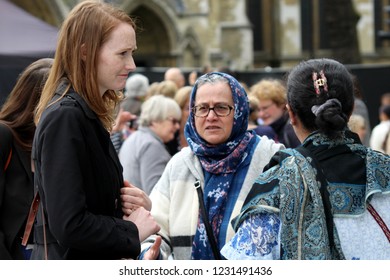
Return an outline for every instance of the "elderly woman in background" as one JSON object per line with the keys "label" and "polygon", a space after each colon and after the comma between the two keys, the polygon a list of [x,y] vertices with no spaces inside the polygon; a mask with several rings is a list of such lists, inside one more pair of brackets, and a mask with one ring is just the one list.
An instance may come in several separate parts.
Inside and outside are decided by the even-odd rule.
{"label": "elderly woman in background", "polygon": [[141,74],[137,73],[132,75],[127,79],[125,87],[125,99],[121,101],[120,107],[124,110],[136,115],[139,116],[141,109],[142,104],[147,94],[149,87],[149,79],[145,76]]}
{"label": "elderly woman in background", "polygon": [[277,79],[262,79],[250,88],[250,93],[255,95],[259,101],[259,116],[264,123],[261,124],[271,126],[276,134],[277,141],[285,145],[286,147],[291,148],[297,147],[300,143],[289,121],[289,118],[286,107],[287,99],[285,86],[281,80]]}
{"label": "elderly woman in background", "polygon": [[260,137],[253,131],[248,131],[249,104],[245,90],[236,79],[226,73],[214,72],[200,77],[195,84],[190,97],[190,106],[191,110],[185,128],[185,135],[189,146],[185,147],[172,158],[165,169],[163,174],[150,195],[153,205],[152,209],[153,215],[161,227],[159,234],[152,236],[142,244],[143,251],[140,258],[145,259],[167,258],[170,256],[176,259],[220,259],[219,250],[233,236],[234,232],[230,224],[231,218],[238,214],[257,173],[261,172],[266,163],[276,151],[284,147],[265,137]]}
{"label": "elderly woman in background", "polygon": [[180,106],[182,113],[180,125],[179,140],[180,149],[184,147],[188,146],[188,144],[185,138],[184,131],[185,125],[187,121],[189,114],[189,107],[190,95],[193,87],[191,86],[185,86],[181,88],[176,92],[174,99],[178,104]]}
{"label": "elderly woman in background", "polygon": [[151,97],[143,103],[139,120],[139,126],[138,130],[132,133],[124,142],[119,153],[119,158],[123,168],[123,173],[124,179],[143,190],[149,194],[160,177],[171,156],[165,147],[165,144],[173,139],[180,126],[181,110],[177,103],[171,98],[160,95],[156,95]]}

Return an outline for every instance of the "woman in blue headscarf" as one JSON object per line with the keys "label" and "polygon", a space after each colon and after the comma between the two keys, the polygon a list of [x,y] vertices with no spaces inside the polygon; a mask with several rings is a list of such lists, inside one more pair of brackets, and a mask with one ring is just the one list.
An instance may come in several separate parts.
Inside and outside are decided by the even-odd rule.
{"label": "woman in blue headscarf", "polygon": [[157,236],[152,236],[142,244],[142,252],[140,259],[168,258],[181,259],[220,259],[219,251],[223,246],[234,234],[231,224],[231,218],[236,216],[239,212],[257,173],[261,172],[274,153],[284,147],[265,137],[259,137],[252,131],[247,131],[249,111],[249,105],[247,95],[244,89],[234,77],[224,73],[214,72],[201,76],[195,84],[190,99],[190,114],[185,127],[185,136],[189,146],[184,148],[170,160],[161,178],[154,188],[150,196],[153,204],[152,214],[162,229]]}

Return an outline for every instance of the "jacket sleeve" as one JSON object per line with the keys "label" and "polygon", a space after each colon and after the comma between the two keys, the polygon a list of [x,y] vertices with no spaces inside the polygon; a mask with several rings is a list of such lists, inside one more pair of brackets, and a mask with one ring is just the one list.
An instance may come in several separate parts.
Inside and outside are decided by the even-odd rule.
{"label": "jacket sleeve", "polygon": [[[87,206],[87,199],[83,184],[90,184],[91,182],[86,181],[84,172],[94,172],[86,167],[90,165],[88,153],[88,144],[84,135],[87,130],[86,126],[91,125],[81,109],[76,106],[61,106],[45,117],[36,136],[37,150],[34,154],[38,175],[44,194],[44,206],[47,212],[49,228],[52,234],[62,246],[84,252],[95,252],[108,258],[136,258],[139,253],[140,245],[137,227],[132,223],[107,215],[97,215],[90,212]],[[107,186],[108,189],[113,186]]]}

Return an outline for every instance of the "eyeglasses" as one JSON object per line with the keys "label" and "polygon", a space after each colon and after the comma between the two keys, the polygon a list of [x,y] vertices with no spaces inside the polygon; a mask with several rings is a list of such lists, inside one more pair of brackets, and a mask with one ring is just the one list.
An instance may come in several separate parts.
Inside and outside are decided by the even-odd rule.
{"label": "eyeglasses", "polygon": [[274,105],[276,105],[276,103],[272,103],[268,105],[263,107],[259,107],[258,110],[259,111],[266,111],[267,110]]}
{"label": "eyeglasses", "polygon": [[195,116],[200,117],[207,117],[209,114],[212,109],[218,117],[224,117],[229,115],[234,107],[226,104],[217,104],[213,107],[209,107],[208,105],[204,104],[204,105],[193,106],[192,110]]}
{"label": "eyeglasses", "polygon": [[177,125],[176,124],[180,125],[180,120],[178,120],[172,117],[168,117],[167,120],[171,121],[173,125]]}

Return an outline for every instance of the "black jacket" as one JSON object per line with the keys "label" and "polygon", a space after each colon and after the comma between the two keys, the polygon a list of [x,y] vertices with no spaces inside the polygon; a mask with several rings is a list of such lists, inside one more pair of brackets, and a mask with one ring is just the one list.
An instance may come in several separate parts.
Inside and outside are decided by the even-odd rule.
{"label": "black jacket", "polygon": [[[24,259],[20,246],[27,217],[33,197],[33,178],[31,168],[31,160],[30,153],[21,149],[13,140],[12,132],[7,126],[0,124],[0,179],[0,259]],[[6,171],[4,169],[10,150],[12,150],[11,160]]]}
{"label": "black jacket", "polygon": [[[61,100],[56,102],[45,110],[37,127],[33,145],[33,158],[35,166],[35,184],[38,188],[46,215],[45,219],[47,226],[47,242],[49,246],[49,258],[70,259],[109,259],[136,258],[140,251],[140,244],[137,227],[133,223],[122,220],[120,197],[120,189],[123,185],[122,169],[116,152],[110,140],[109,132],[103,127],[98,117],[87,105],[81,96],[73,92],[69,92]],[[34,236],[37,245],[33,252],[32,259],[43,259],[43,240],[42,215],[38,215]],[[60,98],[57,94],[54,99]]]}
{"label": "black jacket", "polygon": [[270,125],[274,130],[277,136],[277,141],[285,145],[286,148],[294,148],[299,147],[301,143],[296,135],[294,130],[291,124],[290,123],[289,117],[287,112],[285,112],[281,118],[280,118]]}

